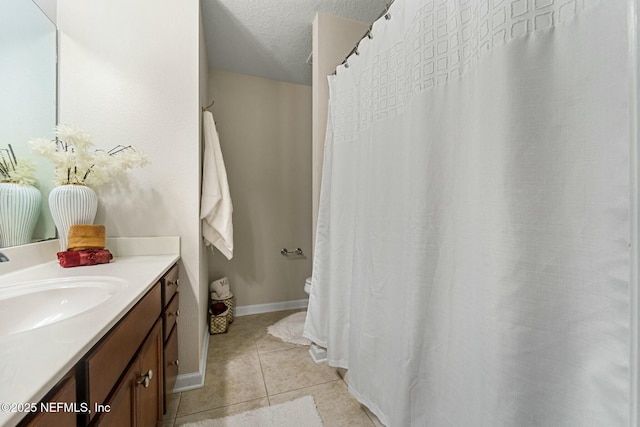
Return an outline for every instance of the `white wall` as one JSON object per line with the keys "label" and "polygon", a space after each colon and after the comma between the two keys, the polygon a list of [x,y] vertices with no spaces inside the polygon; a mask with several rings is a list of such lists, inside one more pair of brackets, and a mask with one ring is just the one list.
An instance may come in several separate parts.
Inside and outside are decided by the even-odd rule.
{"label": "white wall", "polygon": [[[308,296],[303,291],[305,278],[311,274],[311,87],[217,70],[210,72],[209,90],[215,103],[212,109],[216,122],[228,177],[233,206],[234,238],[234,257],[230,262],[216,250],[209,258],[211,280],[227,276],[239,307],[305,300]],[[279,251],[285,247],[290,250],[300,247],[307,256],[283,257]]]}
{"label": "white wall", "polygon": [[315,238],[319,201],[325,138],[327,122],[327,112],[329,96],[329,90],[327,78],[344,59],[365,34],[370,25],[365,23],[318,12],[315,17],[313,24],[313,45],[312,49],[313,61],[312,81],[313,93],[313,104],[312,113],[313,119],[312,162],[312,244],[315,248]]}
{"label": "white wall", "polygon": [[201,354],[206,328],[205,317],[207,301],[203,301],[202,280],[207,263],[202,257],[199,214],[200,172],[200,46],[202,42],[199,21],[199,0],[185,0],[178,2],[167,0],[58,0],[58,25],[60,32],[59,122],[77,125],[90,133],[98,147],[109,148],[118,144],[132,144],[146,152],[152,165],[130,172],[126,179],[98,190],[99,208],[96,223],[105,224],[108,236],[144,236],[177,235],[181,237],[181,279],[179,337],[181,375],[199,371]]}
{"label": "white wall", "polygon": [[[199,27],[199,38],[200,42],[199,51],[200,58],[199,63],[199,97],[200,97],[198,114],[199,120],[200,142],[199,161],[198,169],[200,178],[202,177],[202,154],[204,148],[202,138],[203,138],[202,127],[202,111],[201,107],[209,105],[208,78],[209,72],[202,14],[200,12]],[[208,263],[206,249],[201,238],[202,222],[199,221],[198,237],[200,242],[199,247],[199,290],[200,290],[198,303],[199,325],[205,325],[205,334],[208,334],[208,310],[209,306],[208,273]],[[195,381],[204,381],[204,370],[206,370],[206,357],[200,363],[200,371]],[[203,349],[201,345],[205,344],[200,340],[200,355],[202,356]],[[189,387],[191,381],[187,380],[181,383]],[[200,179],[198,189],[200,193],[202,186],[202,180]]]}

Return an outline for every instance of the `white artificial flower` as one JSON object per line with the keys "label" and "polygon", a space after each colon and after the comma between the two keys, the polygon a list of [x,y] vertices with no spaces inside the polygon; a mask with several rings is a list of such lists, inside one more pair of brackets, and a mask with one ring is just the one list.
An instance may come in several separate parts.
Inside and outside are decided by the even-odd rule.
{"label": "white artificial flower", "polygon": [[50,160],[55,167],[54,176],[56,185],[71,184],[84,184],[92,186],[97,186],[105,184],[128,169],[148,165],[149,161],[144,153],[136,150],[131,146],[123,146],[119,145],[109,151],[97,150],[92,150],[93,145],[89,134],[74,126],[68,125],[57,125],[56,130],[56,140],[52,141],[40,138],[31,140],[30,145],[35,153]]}
{"label": "white artificial flower", "polygon": [[11,170],[7,170],[2,175],[2,182],[5,182],[23,185],[35,185],[37,181],[36,182],[35,175],[35,164],[31,160],[27,159],[21,159],[19,163],[15,164]]}
{"label": "white artificial flower", "polygon": [[5,182],[24,185],[31,185],[35,184],[35,165],[29,160],[18,160],[12,147],[9,143],[6,148],[0,148],[0,181]]}
{"label": "white artificial flower", "polygon": [[86,153],[92,144],[90,135],[82,130],[72,125],[61,124],[56,127],[56,136],[59,141],[62,141],[67,144],[74,147],[76,152],[82,152]]}
{"label": "white artificial flower", "polygon": [[22,159],[16,166],[15,170],[12,174],[12,182],[24,185],[36,185],[35,172],[36,171],[35,164],[30,160]]}

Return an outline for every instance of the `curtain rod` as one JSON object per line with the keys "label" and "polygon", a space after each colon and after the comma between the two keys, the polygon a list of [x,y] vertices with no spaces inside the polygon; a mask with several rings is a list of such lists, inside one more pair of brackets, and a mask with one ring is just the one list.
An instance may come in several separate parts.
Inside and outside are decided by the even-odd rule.
{"label": "curtain rod", "polygon": [[[392,0],[388,3],[387,3],[383,11],[374,21],[369,27],[367,31],[359,40],[354,47],[346,56],[343,61],[338,65],[345,65],[346,68],[348,68],[348,58],[354,54],[359,55],[358,46],[360,42],[366,37],[373,39],[372,28],[374,23],[384,16],[386,20],[390,20],[391,16],[389,10],[391,6],[395,0]],[[337,69],[331,74],[336,76]]]}

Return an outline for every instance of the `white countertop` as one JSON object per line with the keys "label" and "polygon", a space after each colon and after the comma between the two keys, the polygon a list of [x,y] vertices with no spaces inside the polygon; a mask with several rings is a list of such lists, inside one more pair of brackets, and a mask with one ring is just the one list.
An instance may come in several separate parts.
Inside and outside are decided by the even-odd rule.
{"label": "white countertop", "polygon": [[179,258],[178,253],[171,254],[118,256],[108,264],[67,268],[62,268],[57,261],[53,261],[22,269],[0,276],[0,288],[34,280],[87,276],[107,276],[122,279],[126,286],[107,301],[89,310],[57,323],[13,335],[0,336],[0,426],[13,426],[27,414],[3,411],[2,404],[37,403],[140,299]]}

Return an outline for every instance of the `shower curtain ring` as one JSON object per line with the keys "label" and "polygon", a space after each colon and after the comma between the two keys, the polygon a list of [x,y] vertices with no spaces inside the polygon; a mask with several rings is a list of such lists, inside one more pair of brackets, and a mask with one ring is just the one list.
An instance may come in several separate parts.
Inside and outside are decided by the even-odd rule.
{"label": "shower curtain ring", "polygon": [[384,16],[386,20],[390,20],[391,19],[391,15],[389,11],[392,3],[394,2],[392,1],[386,5],[385,9]]}

